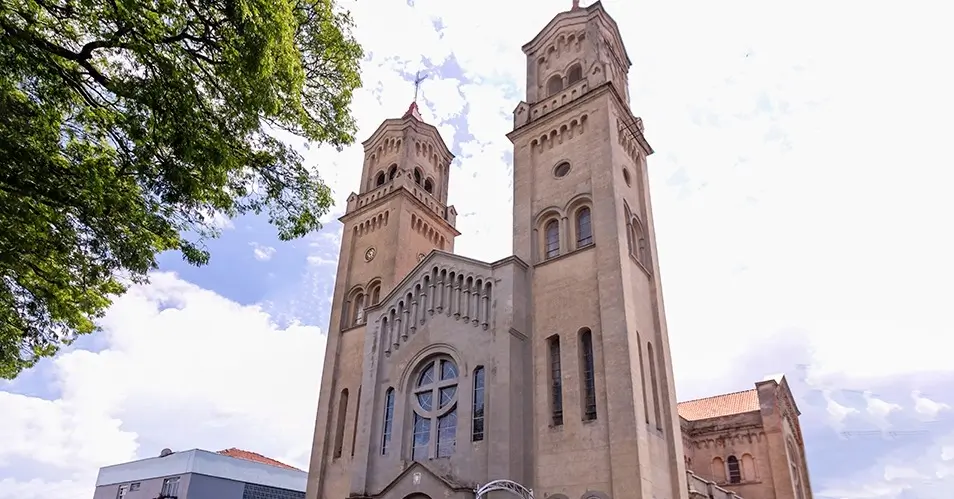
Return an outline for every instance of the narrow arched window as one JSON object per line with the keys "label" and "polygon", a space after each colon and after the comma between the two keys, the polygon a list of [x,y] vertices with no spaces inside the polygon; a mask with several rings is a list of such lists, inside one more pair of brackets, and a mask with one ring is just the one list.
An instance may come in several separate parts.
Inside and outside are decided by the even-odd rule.
{"label": "narrow arched window", "polygon": [[480,441],[484,440],[485,430],[485,413],[484,409],[485,401],[485,370],[483,366],[478,366],[474,372],[473,400],[472,423],[472,441]]}
{"label": "narrow arched window", "polygon": [[726,482],[726,476],[725,463],[721,457],[715,457],[710,464],[710,469],[711,475],[716,482],[720,484]]}
{"label": "narrow arched window", "polygon": [[370,305],[377,305],[380,301],[380,285],[375,285],[375,286],[372,291]]}
{"label": "narrow arched window", "polygon": [[397,173],[397,166],[396,164],[392,164],[389,169],[388,178],[389,180],[393,180],[395,177]]}
{"label": "narrow arched window", "polygon": [[596,393],[595,386],[595,372],[592,334],[589,329],[584,329],[580,337],[581,362],[582,374],[581,378],[583,386],[583,401],[584,405],[583,416],[583,420],[588,421],[597,419]]}
{"label": "narrow arched window", "polygon": [[653,402],[653,407],[657,430],[663,428],[661,417],[660,402],[657,377],[656,368],[656,364],[653,347],[651,343],[647,343],[647,352],[649,359],[649,363],[651,387]]}
{"label": "narrow arched window", "polygon": [[558,256],[560,252],[559,229],[558,220],[552,220],[545,225],[545,238],[546,244],[545,251],[545,255],[547,259]]}
{"label": "narrow arched window", "polygon": [[582,79],[582,68],[579,64],[575,64],[575,65],[568,69],[567,75],[568,85],[571,85],[576,82]]}
{"label": "narrow arched window", "polygon": [[363,323],[364,319],[365,300],[365,296],[362,292],[355,295],[353,302],[353,315],[351,319],[351,326],[355,326]]}
{"label": "narrow arched window", "polygon": [[426,179],[424,183],[424,187],[425,191],[431,194],[435,193],[434,192],[432,179]]}
{"label": "narrow arched window", "polygon": [[547,83],[547,95],[550,96],[559,92],[563,90],[563,83],[562,78],[559,74],[555,74],[549,79]]}
{"label": "narrow arched window", "polygon": [[551,403],[551,421],[553,426],[561,426],[563,422],[562,380],[560,343],[559,336],[555,335],[548,340],[549,365],[550,369]]}
{"label": "narrow arched window", "polygon": [[355,414],[354,418],[352,439],[351,454],[352,458],[354,456],[355,448],[357,443],[356,440],[359,420],[361,401],[361,392],[362,388],[359,384],[359,387],[357,393]]}
{"label": "narrow arched window", "polygon": [[741,471],[738,459],[733,455],[728,457],[726,462],[728,470],[729,482],[734,484],[741,483],[742,479]]}
{"label": "narrow arched window", "polygon": [[742,475],[743,481],[754,481],[758,480],[758,474],[754,459],[750,454],[743,454],[741,461]]}
{"label": "narrow arched window", "polygon": [[584,207],[577,211],[576,219],[577,239],[577,247],[579,248],[587,246],[593,243],[590,208]]}
{"label": "narrow arched window", "polygon": [[390,445],[392,434],[394,411],[394,388],[388,388],[385,394],[385,403],[382,445],[381,449],[382,454],[387,454]]}
{"label": "narrow arched window", "polygon": [[643,406],[646,424],[648,425],[650,421],[649,415],[650,413],[649,398],[649,394],[647,389],[646,380],[647,373],[644,366],[643,353],[638,332],[637,335],[637,342],[639,361],[640,376],[643,398]]}
{"label": "narrow arched window", "polygon": [[380,172],[377,176],[376,182],[376,186],[382,186],[386,182],[387,178],[384,172]]}
{"label": "narrow arched window", "polygon": [[414,179],[416,184],[421,185],[422,183],[422,175],[420,170],[415,168],[414,173]]}
{"label": "narrow arched window", "polygon": [[346,417],[349,396],[347,387],[340,392],[337,414],[337,420],[335,437],[334,458],[338,458],[342,456],[344,433],[345,433]]}

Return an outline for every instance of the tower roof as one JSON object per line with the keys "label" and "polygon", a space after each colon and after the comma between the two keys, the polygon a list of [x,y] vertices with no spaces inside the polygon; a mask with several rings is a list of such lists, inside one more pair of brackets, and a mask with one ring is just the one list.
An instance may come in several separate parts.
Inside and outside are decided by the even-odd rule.
{"label": "tower roof", "polygon": [[408,109],[402,117],[403,120],[409,117],[413,117],[419,121],[424,122],[419,112],[418,106],[416,101],[412,101]]}

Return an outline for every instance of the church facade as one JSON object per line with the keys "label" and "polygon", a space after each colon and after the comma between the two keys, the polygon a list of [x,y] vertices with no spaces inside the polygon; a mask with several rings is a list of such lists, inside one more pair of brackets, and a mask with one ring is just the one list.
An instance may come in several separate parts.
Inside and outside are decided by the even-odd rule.
{"label": "church facade", "polygon": [[[688,473],[692,453],[702,453],[682,430],[692,423],[680,415],[675,396],[646,168],[651,150],[641,120],[630,112],[627,77],[630,63],[616,24],[599,2],[583,9],[575,3],[571,10],[557,14],[523,49],[527,57],[527,98],[514,110],[514,128],[508,135],[514,146],[513,256],[487,263],[454,254],[456,210],[447,204],[452,155],[434,126],[423,122],[414,103],[401,118],[385,120],[366,142],[360,189],[348,198],[322,378],[306,499],[383,498],[474,498],[476,487],[503,478],[532,489],[535,496],[556,499],[625,498],[680,499],[736,495],[722,475]],[[803,499],[793,493],[754,498]],[[723,428],[699,437],[718,439]]]}

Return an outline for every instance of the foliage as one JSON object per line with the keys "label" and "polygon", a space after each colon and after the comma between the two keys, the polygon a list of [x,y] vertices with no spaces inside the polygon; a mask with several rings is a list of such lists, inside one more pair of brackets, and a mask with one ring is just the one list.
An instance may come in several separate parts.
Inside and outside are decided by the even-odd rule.
{"label": "foliage", "polygon": [[294,150],[268,133],[287,133],[340,148],[354,141],[355,124],[348,110],[354,88],[360,85],[359,66],[362,50],[351,35],[352,20],[329,0],[3,0],[0,4],[0,377],[11,378],[82,334],[91,333],[113,297],[124,292],[128,284],[146,282],[160,252],[176,249],[191,264],[202,265],[210,258],[202,242],[219,234],[216,214],[231,217],[245,213],[267,213],[282,240],[294,239],[320,227],[319,219],[331,206],[330,190]]}

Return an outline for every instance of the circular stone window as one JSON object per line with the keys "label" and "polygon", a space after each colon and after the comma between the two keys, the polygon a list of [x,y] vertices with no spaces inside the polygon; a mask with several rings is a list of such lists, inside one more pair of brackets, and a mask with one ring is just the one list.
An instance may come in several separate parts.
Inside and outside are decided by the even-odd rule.
{"label": "circular stone window", "polygon": [[569,173],[570,169],[570,164],[567,162],[562,162],[555,167],[553,173],[555,177],[560,178],[565,176]]}
{"label": "circular stone window", "polygon": [[631,177],[629,172],[627,168],[623,167],[623,176],[624,180],[627,185],[627,186],[631,186]]}

